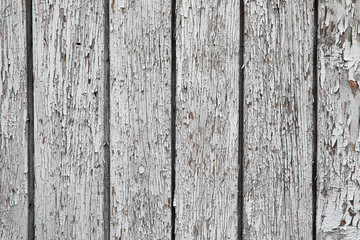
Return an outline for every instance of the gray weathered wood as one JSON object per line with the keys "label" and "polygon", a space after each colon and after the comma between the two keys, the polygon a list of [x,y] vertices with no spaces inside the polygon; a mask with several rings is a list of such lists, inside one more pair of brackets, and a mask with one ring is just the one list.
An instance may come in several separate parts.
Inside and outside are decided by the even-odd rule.
{"label": "gray weathered wood", "polygon": [[111,237],[115,239],[171,239],[171,213],[170,208],[171,188],[171,160],[170,149],[171,107],[170,103],[171,97],[170,89],[171,77],[171,45],[170,41],[171,23],[170,19],[171,7],[171,1],[154,0],[118,1],[110,1],[110,31],[111,107],[111,213]]}
{"label": "gray weathered wood", "polygon": [[177,68],[176,113],[176,185],[175,194],[176,216],[176,238],[181,239],[235,239],[237,235],[238,216],[237,205],[238,183],[238,155],[239,71],[239,64],[240,10],[239,1],[206,1],[185,0],[177,2],[176,15]]}
{"label": "gray weathered wood", "polygon": [[312,152],[313,99],[312,92],[313,76],[312,72],[313,40],[313,1],[274,1],[258,0],[254,1],[246,0],[245,5],[245,74],[244,147],[244,233],[245,239],[312,239]]}
{"label": "gray weathered wood", "polygon": [[360,156],[359,151],[360,137],[359,133],[360,115],[360,94],[359,90],[360,82],[360,1],[327,1],[321,0],[319,7],[318,61],[319,71],[318,75],[319,93],[318,113],[319,117],[318,160],[318,180],[317,231],[319,239],[360,239],[359,221],[360,203]]}
{"label": "gray weathered wood", "polygon": [[103,239],[103,234],[103,114],[103,68],[104,64],[103,47],[104,16],[103,1],[93,0],[63,0],[59,1],[33,1],[34,70],[35,146],[35,213],[36,235],[38,239]]}
{"label": "gray weathered wood", "polygon": [[27,117],[26,100],[26,37],[25,14],[25,1],[21,0],[15,0],[13,1],[0,1],[0,239],[26,239],[27,233],[27,139],[26,119]]}

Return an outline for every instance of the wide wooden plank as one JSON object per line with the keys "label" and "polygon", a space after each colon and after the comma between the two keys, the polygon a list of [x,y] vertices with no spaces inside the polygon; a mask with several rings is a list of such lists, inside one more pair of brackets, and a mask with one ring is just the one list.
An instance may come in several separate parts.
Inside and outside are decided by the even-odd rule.
{"label": "wide wooden plank", "polygon": [[360,137],[359,131],[360,117],[360,94],[359,90],[360,80],[360,1],[327,1],[321,0],[319,7],[318,56],[319,71],[318,76],[319,92],[318,113],[319,118],[318,161],[318,178],[317,231],[319,239],[360,239],[359,221],[360,201],[360,155],[359,151]]}
{"label": "wide wooden plank", "polygon": [[313,116],[313,98],[312,94],[313,76],[313,20],[314,16],[313,1],[274,1],[259,0],[253,1],[245,0],[245,45],[244,76],[245,80],[244,95],[244,201],[244,239],[312,239],[312,198]]}
{"label": "wide wooden plank", "polygon": [[27,134],[26,121],[27,117],[26,100],[26,40],[25,9],[25,1],[21,0],[16,0],[12,1],[0,1],[0,239],[26,239],[27,235],[27,163]]}
{"label": "wide wooden plank", "polygon": [[103,239],[103,165],[104,159],[103,152],[103,112],[104,58],[103,54],[104,18],[103,1],[93,0],[67,0],[51,1],[33,1],[34,68],[35,148],[35,215],[36,235],[37,239]]}
{"label": "wide wooden plank", "polygon": [[176,216],[176,238],[181,239],[235,239],[237,235],[238,217],[237,203],[238,185],[238,161],[239,93],[239,64],[240,10],[239,1],[206,1],[184,0],[177,1],[176,14],[176,52],[177,56],[176,115],[176,183],[175,196]]}
{"label": "wide wooden plank", "polygon": [[154,0],[116,1],[110,1],[110,50],[111,114],[110,118],[111,128],[111,238],[116,239],[171,239],[171,213],[170,209],[171,187],[171,156],[170,152],[171,104],[171,90],[170,86],[171,80],[171,20],[171,1]]}

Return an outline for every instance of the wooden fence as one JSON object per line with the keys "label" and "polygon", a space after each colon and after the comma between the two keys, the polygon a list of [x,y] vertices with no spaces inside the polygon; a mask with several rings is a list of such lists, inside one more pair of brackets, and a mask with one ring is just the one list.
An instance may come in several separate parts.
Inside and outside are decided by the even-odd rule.
{"label": "wooden fence", "polygon": [[206,0],[31,0],[0,0],[0,17],[0,239],[262,239],[360,239],[360,91],[360,1],[356,0]]}

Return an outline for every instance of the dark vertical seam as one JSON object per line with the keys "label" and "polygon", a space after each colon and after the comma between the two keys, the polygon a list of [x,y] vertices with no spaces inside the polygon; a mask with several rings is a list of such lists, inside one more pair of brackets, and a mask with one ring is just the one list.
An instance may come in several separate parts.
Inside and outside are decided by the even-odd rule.
{"label": "dark vertical seam", "polygon": [[110,240],[110,178],[110,54],[109,49],[110,37],[109,24],[110,26],[109,15],[109,0],[104,0],[104,183],[104,204],[103,208],[104,228],[104,240]]}
{"label": "dark vertical seam", "polygon": [[28,183],[27,182],[28,191],[28,240],[32,240],[35,239],[35,223],[34,202],[35,198],[34,193],[34,183],[35,179],[34,166],[34,89],[33,66],[33,37],[32,14],[32,0],[26,0],[26,46],[27,80],[27,143],[28,141],[27,149],[27,153]]}
{"label": "dark vertical seam", "polygon": [[316,232],[317,207],[317,163],[318,165],[317,157],[318,141],[317,143],[318,137],[318,123],[317,125],[318,117],[318,81],[317,77],[318,75],[317,67],[318,69],[317,62],[317,55],[318,41],[317,37],[318,27],[318,0],[314,0],[314,17],[313,40],[313,87],[312,92],[314,100],[313,101],[313,150],[312,173],[312,191],[313,195],[312,204],[312,212],[313,216],[312,223],[312,228],[313,240],[317,240],[316,239],[317,230]]}
{"label": "dark vertical seam", "polygon": [[175,228],[176,212],[174,204],[175,190],[176,179],[175,175],[176,173],[175,169],[176,165],[176,0],[172,0],[171,3],[171,240],[175,240]]}
{"label": "dark vertical seam", "polygon": [[238,161],[239,170],[238,179],[238,239],[241,240],[243,239],[243,221],[244,199],[244,150],[244,91],[244,67],[245,69],[244,62],[244,41],[245,33],[244,35],[245,29],[244,31],[245,25],[245,19],[244,0],[240,0],[240,34],[239,65],[239,131]]}

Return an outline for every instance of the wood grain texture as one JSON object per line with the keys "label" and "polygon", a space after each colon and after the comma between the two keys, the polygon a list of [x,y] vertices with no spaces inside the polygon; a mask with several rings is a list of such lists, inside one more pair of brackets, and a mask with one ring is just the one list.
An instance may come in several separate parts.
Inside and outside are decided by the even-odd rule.
{"label": "wood grain texture", "polygon": [[312,32],[313,28],[313,1],[286,1],[246,0],[245,5],[245,56],[244,121],[244,239],[312,239],[312,148],[313,100],[312,92],[313,76],[312,72],[313,40]]}
{"label": "wood grain texture", "polygon": [[240,11],[239,1],[204,1],[185,0],[177,2],[176,13],[177,73],[176,108],[176,183],[175,196],[176,216],[176,239],[235,239],[237,235],[238,154],[239,72],[239,49],[240,25],[239,21]]}
{"label": "wood grain texture", "polygon": [[171,8],[171,2],[158,0],[150,1],[145,0],[125,1],[115,1],[110,1],[110,48],[111,114],[110,118],[111,128],[111,237],[115,239],[171,239],[171,213],[170,209],[171,187],[171,160],[170,149],[171,107],[170,103],[171,97],[171,49],[171,24],[170,20]]}
{"label": "wood grain texture", "polygon": [[26,100],[26,37],[25,14],[25,1],[21,0],[13,1],[0,1],[0,239],[26,239],[27,233],[27,134],[26,121],[27,117]]}
{"label": "wood grain texture", "polygon": [[359,133],[360,115],[360,94],[359,90],[360,80],[360,1],[327,1],[321,0],[319,7],[318,61],[319,71],[318,77],[319,93],[318,114],[319,118],[318,161],[318,183],[317,230],[319,239],[360,239],[360,162],[360,137]]}
{"label": "wood grain texture", "polygon": [[103,83],[104,67],[103,45],[104,17],[103,2],[95,0],[69,0],[51,1],[34,1],[33,13],[34,59],[35,151],[35,210],[36,238],[41,239],[103,239],[103,234],[103,115]]}

